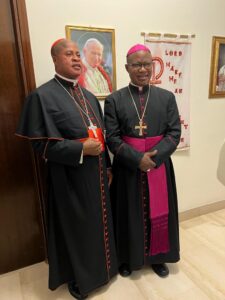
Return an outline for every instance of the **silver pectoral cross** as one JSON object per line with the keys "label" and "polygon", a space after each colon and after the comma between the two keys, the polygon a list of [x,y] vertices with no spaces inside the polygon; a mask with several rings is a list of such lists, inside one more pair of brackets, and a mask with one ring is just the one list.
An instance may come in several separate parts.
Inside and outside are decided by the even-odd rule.
{"label": "silver pectoral cross", "polygon": [[143,136],[143,129],[147,129],[147,125],[145,125],[143,124],[143,120],[140,120],[139,122],[139,126],[137,125],[136,124],[135,129],[139,129],[139,136]]}
{"label": "silver pectoral cross", "polygon": [[97,134],[96,129],[98,128],[91,122],[90,121],[90,126],[88,128],[93,131],[93,133],[96,139],[98,137]]}

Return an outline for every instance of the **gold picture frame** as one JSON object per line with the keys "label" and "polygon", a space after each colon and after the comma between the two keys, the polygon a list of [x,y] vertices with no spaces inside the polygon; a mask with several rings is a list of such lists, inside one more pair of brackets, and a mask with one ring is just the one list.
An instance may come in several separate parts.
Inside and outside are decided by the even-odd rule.
{"label": "gold picture frame", "polygon": [[67,38],[76,42],[79,48],[81,53],[81,57],[83,64],[83,71],[80,78],[79,82],[82,86],[86,88],[96,96],[100,100],[104,100],[107,95],[116,90],[116,69],[115,46],[115,30],[107,28],[88,27],[80,26],[66,25],[65,29]]}
{"label": "gold picture frame", "polygon": [[210,75],[209,94],[209,98],[220,98],[225,97],[225,37],[223,37],[213,36],[212,43],[211,64]]}

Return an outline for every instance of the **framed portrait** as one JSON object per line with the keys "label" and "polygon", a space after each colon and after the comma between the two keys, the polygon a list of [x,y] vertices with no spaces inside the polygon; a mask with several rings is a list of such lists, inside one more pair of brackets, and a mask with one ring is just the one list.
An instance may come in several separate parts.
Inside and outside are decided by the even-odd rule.
{"label": "framed portrait", "polygon": [[112,29],[89,27],[76,26],[66,25],[66,37],[76,42],[80,50],[82,63],[83,67],[82,73],[79,79],[80,85],[84,87],[91,92],[100,100],[104,100],[107,95],[116,90],[116,70],[115,47],[115,31],[116,30]]}
{"label": "framed portrait", "polygon": [[214,36],[212,40],[212,44],[211,63],[210,75],[209,94],[209,98],[216,98],[225,97],[225,37],[220,37]]}

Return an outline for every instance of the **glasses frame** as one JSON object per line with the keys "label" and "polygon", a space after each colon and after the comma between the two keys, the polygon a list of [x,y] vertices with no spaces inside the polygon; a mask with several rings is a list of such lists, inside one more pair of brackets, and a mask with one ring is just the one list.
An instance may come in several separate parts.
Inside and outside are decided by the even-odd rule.
{"label": "glasses frame", "polygon": [[[126,64],[135,70],[139,70],[142,69],[143,66],[145,70],[150,70],[152,67],[152,62],[150,63],[128,63]],[[148,67],[145,65],[149,65]]]}

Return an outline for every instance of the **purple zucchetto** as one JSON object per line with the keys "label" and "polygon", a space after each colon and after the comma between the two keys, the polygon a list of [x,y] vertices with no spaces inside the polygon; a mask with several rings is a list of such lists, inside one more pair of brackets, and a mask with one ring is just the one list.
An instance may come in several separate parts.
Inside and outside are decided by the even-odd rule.
{"label": "purple zucchetto", "polygon": [[127,55],[127,57],[132,54],[139,51],[145,51],[150,53],[150,49],[146,46],[141,44],[137,44],[133,46],[128,50]]}

